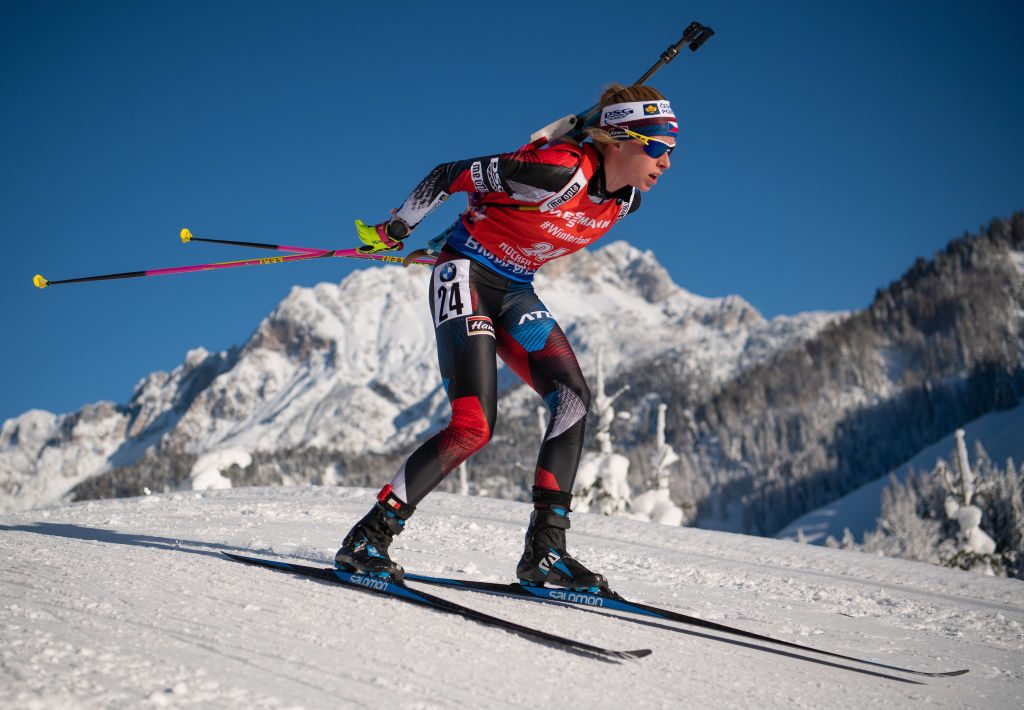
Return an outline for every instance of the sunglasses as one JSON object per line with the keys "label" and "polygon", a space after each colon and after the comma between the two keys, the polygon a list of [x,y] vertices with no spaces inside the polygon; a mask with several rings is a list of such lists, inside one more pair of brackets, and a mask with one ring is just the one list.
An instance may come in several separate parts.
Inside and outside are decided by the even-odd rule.
{"label": "sunglasses", "polygon": [[630,130],[621,126],[617,128],[628,136],[642,143],[644,152],[650,157],[657,159],[664,155],[670,155],[676,147],[675,143],[671,145],[665,142]]}

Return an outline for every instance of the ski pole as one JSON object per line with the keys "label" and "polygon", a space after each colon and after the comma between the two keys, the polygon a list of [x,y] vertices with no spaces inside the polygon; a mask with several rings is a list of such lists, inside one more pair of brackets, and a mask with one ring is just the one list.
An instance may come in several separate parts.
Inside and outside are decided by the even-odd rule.
{"label": "ski pole", "polygon": [[[194,241],[199,242],[233,245],[281,251],[307,253],[320,251],[319,249],[306,247],[278,245],[243,241],[212,239],[214,238],[202,238],[193,236],[188,229],[183,229],[181,233],[182,244]],[[414,264],[433,265],[434,261],[432,257],[436,257],[437,253],[428,248],[421,248],[412,252],[400,260],[404,268]]]}
{"label": "ski pole", "polygon": [[[280,245],[243,241],[196,237],[186,228],[181,231],[181,243],[200,242],[233,245],[289,252],[308,253],[317,253],[325,250],[317,248]],[[413,264],[426,265],[433,265],[437,252],[425,248],[415,250],[403,258],[397,259],[385,259],[380,256],[372,256],[368,257],[396,263],[402,263],[403,268]],[[366,255],[360,252],[360,257],[365,257]],[[336,256],[345,256],[343,253]]]}
{"label": "ski pole", "polygon": [[199,237],[195,237],[188,228],[181,229],[180,238],[182,243],[199,242],[230,245],[264,249],[287,252],[308,254],[329,251],[321,248],[315,248],[261,243],[244,241],[228,240]]}
{"label": "ski pole", "polygon": [[[260,266],[323,258],[345,258],[364,259],[399,264],[405,263],[404,257],[385,254],[360,254],[356,248],[337,250],[309,250],[303,253],[281,256],[174,267],[144,270],[104,275],[82,277],[51,281],[38,274],[33,278],[34,285],[41,289],[51,285],[61,285],[65,284],[177,274],[251,266]],[[417,258],[408,263],[432,266],[435,260],[428,258]],[[266,245],[273,249],[275,245]]]}

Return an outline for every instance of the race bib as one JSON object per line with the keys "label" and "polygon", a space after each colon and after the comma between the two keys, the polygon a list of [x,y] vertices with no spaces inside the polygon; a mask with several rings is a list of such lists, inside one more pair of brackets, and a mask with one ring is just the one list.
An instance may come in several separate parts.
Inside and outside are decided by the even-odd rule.
{"label": "race bib", "polygon": [[434,268],[432,276],[432,293],[435,328],[453,319],[469,316],[473,314],[472,301],[469,284],[470,259],[458,259],[445,262]]}

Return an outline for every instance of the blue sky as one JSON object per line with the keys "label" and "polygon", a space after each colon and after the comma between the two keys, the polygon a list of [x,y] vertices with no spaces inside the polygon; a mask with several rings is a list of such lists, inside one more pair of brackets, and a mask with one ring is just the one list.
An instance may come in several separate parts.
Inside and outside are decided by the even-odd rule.
{"label": "blue sky", "polygon": [[[696,54],[686,52],[650,81],[670,97],[683,127],[672,170],[645,199],[643,208],[609,235],[654,251],[679,285],[705,297],[739,294],[767,316],[810,310],[861,309],[919,256],[928,257],[952,239],[1024,207],[1024,2],[647,2],[592,2],[574,16],[550,3],[474,4],[442,1],[363,4],[336,2],[5,2],[0,2],[0,224],[7,252],[0,265],[3,330],[0,420],[36,407],[62,413],[103,398],[124,403],[141,376],[175,367],[192,346],[218,351],[242,342],[292,286],[339,280],[363,264],[341,260],[36,289],[30,281],[35,272],[56,279],[264,255],[260,252],[178,242],[185,225],[198,235],[335,248],[354,245],[353,219],[380,220],[438,162],[515,148],[548,121],[591,105],[608,81],[630,82],[648,68],[692,19],[712,26],[718,34]],[[462,198],[444,204],[412,237],[417,246],[455,219]]]}

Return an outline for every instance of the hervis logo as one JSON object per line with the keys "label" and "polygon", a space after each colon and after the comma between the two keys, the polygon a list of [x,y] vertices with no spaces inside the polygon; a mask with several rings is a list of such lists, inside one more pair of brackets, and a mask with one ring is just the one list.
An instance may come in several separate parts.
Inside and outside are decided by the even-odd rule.
{"label": "hervis logo", "polygon": [[495,339],[495,330],[492,322],[490,318],[486,316],[469,316],[466,321],[467,334],[471,336],[480,335],[488,335]]}

